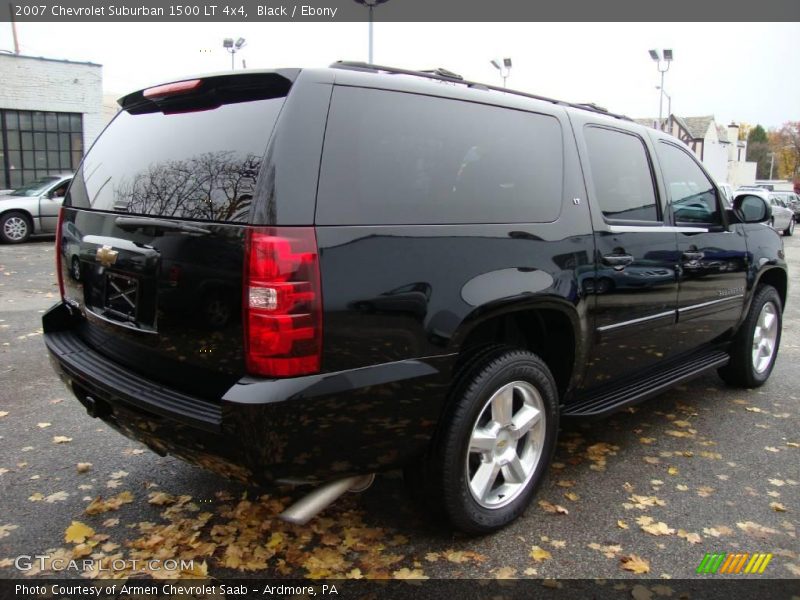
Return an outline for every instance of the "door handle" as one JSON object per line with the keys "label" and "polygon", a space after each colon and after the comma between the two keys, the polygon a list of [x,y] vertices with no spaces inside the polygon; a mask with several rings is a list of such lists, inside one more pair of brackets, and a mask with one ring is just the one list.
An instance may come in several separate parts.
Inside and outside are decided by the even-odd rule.
{"label": "door handle", "polygon": [[627,254],[609,254],[602,256],[602,260],[603,264],[610,266],[616,269],[621,269],[635,261],[634,256]]}
{"label": "door handle", "polygon": [[704,252],[698,251],[685,251],[682,255],[684,259],[691,261],[704,259]]}

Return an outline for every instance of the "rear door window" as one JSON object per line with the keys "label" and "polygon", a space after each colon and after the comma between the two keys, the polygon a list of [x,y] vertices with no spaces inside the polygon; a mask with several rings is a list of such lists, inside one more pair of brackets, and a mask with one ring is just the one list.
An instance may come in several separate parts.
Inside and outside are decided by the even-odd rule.
{"label": "rear door window", "polygon": [[613,129],[588,125],[583,131],[587,147],[589,163],[596,199],[606,219],[612,221],[637,221],[652,222],[659,221],[654,183],[651,168],[643,141],[635,135]]}
{"label": "rear door window", "polygon": [[222,93],[216,89],[213,100],[200,96],[194,106],[191,98],[178,107],[140,106],[121,111],[99,138],[83,161],[69,194],[68,203],[74,207],[139,215],[210,221],[247,222],[259,171],[269,138],[285,99],[285,90],[278,89],[271,93],[265,84],[252,93],[238,90],[226,101],[217,100]]}
{"label": "rear door window", "polygon": [[321,224],[419,224],[537,222],[554,221],[560,213],[563,179],[563,148],[560,122],[552,116],[429,96],[359,88],[337,87],[334,91],[325,141],[318,197],[316,223]]}

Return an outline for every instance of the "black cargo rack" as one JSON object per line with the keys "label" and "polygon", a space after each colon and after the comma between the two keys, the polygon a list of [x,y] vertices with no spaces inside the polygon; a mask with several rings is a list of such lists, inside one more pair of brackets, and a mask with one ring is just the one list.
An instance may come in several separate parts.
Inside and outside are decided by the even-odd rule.
{"label": "black cargo rack", "polygon": [[466,80],[461,76],[441,68],[429,71],[416,71],[356,61],[338,61],[331,64],[331,68],[368,72],[410,75],[440,81],[464,85],[468,87],[483,90],[489,90],[511,94],[596,113],[627,121],[633,121],[630,117],[610,112],[606,109],[591,103],[572,103],[534,94],[472,81]]}

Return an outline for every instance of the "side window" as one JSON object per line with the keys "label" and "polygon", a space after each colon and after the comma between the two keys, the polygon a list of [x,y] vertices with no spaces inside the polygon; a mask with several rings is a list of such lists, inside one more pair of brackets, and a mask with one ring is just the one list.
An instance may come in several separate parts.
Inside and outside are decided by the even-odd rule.
{"label": "side window", "polygon": [[634,135],[615,130],[592,126],[588,126],[584,131],[596,199],[606,219],[611,220],[638,221],[659,221],[654,184],[651,170],[645,147],[641,139]]}
{"label": "side window", "polygon": [[563,176],[563,148],[560,122],[552,116],[423,95],[339,86],[335,87],[325,139],[318,194],[316,223],[326,225],[550,222],[557,219],[561,211]]}
{"label": "side window", "polygon": [[686,152],[671,144],[661,141],[657,145],[657,152],[676,223],[693,224],[718,225],[722,223],[722,218],[716,191],[712,183],[697,164]]}

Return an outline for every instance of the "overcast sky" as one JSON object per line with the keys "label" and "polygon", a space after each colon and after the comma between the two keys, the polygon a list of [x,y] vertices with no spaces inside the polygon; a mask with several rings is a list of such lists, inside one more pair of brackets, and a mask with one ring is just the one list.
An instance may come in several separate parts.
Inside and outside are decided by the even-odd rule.
{"label": "overcast sky", "polygon": [[[800,120],[800,24],[796,23],[651,23],[616,24],[594,23],[379,23],[375,23],[375,63],[415,69],[444,67],[469,79],[499,84],[501,79],[488,60],[508,56],[514,60],[508,87],[576,102],[592,102],[633,117],[657,117],[660,76],[647,51],[651,48],[673,48],[675,58],[665,78],[665,89],[672,97],[672,112],[681,116],[714,115],[722,125],[733,121],[776,127],[789,120]],[[22,54],[102,63],[105,92],[119,94],[166,80],[230,68],[230,57],[220,45],[224,37],[246,37],[247,45],[235,58],[239,69],[243,58],[249,68],[325,66],[338,59],[367,60],[367,23],[234,23],[192,24],[99,23],[95,24],[21,23],[17,24]],[[0,22],[0,49],[13,49],[10,24]]]}

